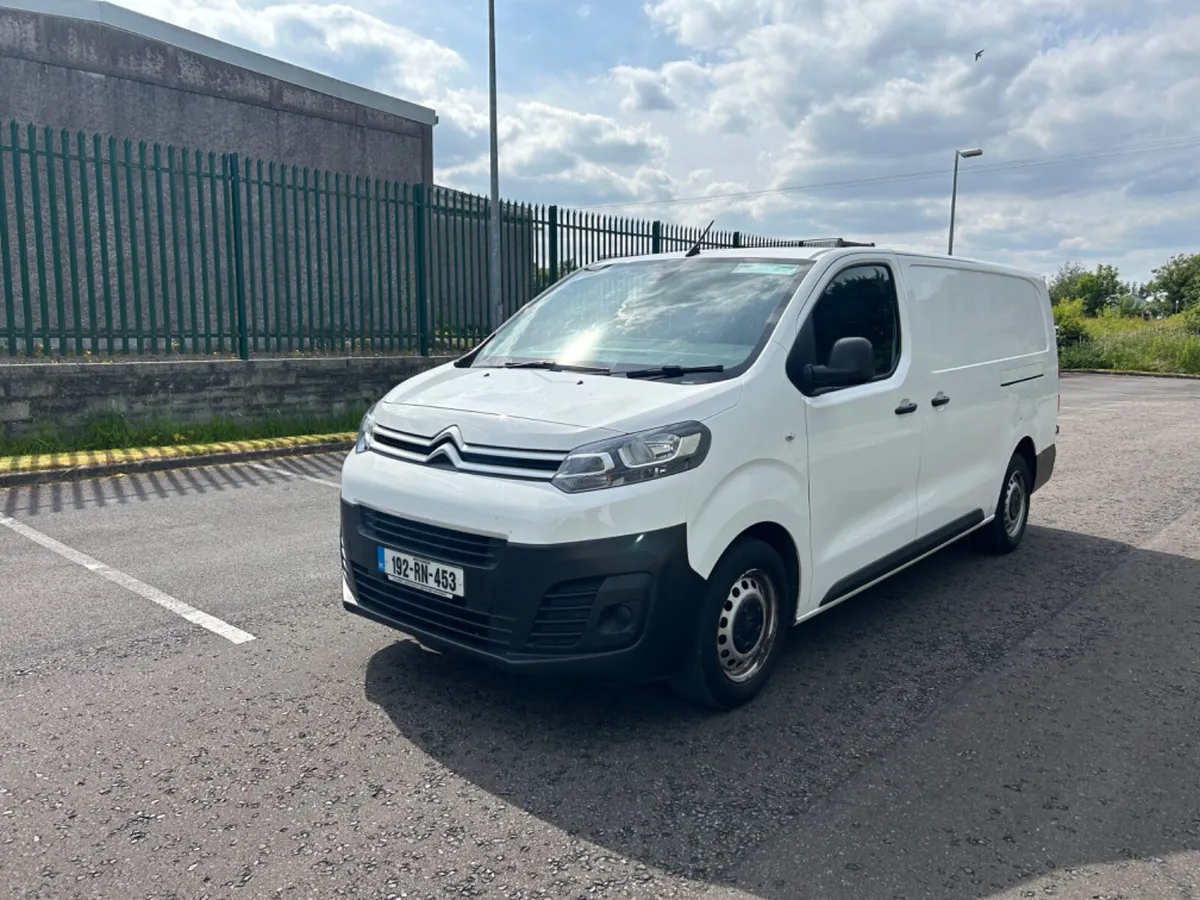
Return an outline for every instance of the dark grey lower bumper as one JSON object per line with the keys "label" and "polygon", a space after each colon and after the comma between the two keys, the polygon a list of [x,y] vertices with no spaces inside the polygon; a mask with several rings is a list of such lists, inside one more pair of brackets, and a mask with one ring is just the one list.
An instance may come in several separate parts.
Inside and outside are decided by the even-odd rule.
{"label": "dark grey lower bumper", "polygon": [[[507,669],[614,682],[646,682],[672,675],[691,632],[692,612],[704,583],[687,561],[685,526],[601,540],[544,546],[494,542],[474,559],[463,558],[469,536],[436,528],[421,533],[392,530],[385,535],[377,527],[379,514],[364,516],[362,507],[343,503],[341,516],[346,580],[355,602],[344,604],[347,610],[412,635],[434,649],[465,654]],[[377,568],[380,545],[463,568],[466,598],[444,598],[389,581]],[[397,534],[417,534],[410,547]]]}

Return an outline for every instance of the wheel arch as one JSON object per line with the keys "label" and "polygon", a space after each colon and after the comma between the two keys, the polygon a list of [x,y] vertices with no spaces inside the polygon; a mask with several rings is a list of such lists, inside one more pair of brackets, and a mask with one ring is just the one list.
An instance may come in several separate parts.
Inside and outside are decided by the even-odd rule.
{"label": "wheel arch", "polygon": [[1027,435],[1018,442],[1013,455],[1019,455],[1023,457],[1028,467],[1030,475],[1030,488],[1037,483],[1037,455],[1035,446],[1031,437]]}
{"label": "wheel arch", "polygon": [[808,564],[808,498],[807,485],[794,468],[772,460],[758,460],[731,472],[709,491],[701,502],[693,498],[688,517],[688,554],[690,566],[702,577],[708,579],[718,562],[735,542],[749,535],[759,538],[778,551],[792,580],[789,592],[793,611],[801,607],[806,585],[803,576]]}
{"label": "wheel arch", "polygon": [[734,546],[740,541],[749,539],[762,541],[776,551],[783,562],[788,579],[788,591],[789,607],[786,613],[794,619],[801,587],[802,572],[798,549],[791,534],[780,523],[769,521],[761,521],[745,529],[729,545]]}

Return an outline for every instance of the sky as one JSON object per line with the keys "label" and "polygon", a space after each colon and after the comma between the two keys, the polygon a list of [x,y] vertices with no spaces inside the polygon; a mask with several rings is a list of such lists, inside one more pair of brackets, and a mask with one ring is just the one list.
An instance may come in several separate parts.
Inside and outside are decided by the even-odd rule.
{"label": "sky", "polygon": [[[954,252],[1050,274],[1067,260],[1115,263],[1124,278],[1142,282],[1173,253],[1200,252],[1200,8],[1191,0],[814,0],[496,0],[501,193],[508,199],[605,210],[612,214],[650,218],[791,238],[839,236],[901,248],[945,252],[955,149],[980,147],[985,155],[961,162]],[[121,5],[338,78],[432,107],[440,117],[434,132],[436,182],[481,193],[488,192],[487,0],[117,0]]]}

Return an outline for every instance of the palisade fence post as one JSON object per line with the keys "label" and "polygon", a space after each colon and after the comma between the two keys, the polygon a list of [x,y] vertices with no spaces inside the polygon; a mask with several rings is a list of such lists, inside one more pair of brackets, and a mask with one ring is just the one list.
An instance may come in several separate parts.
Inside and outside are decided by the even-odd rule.
{"label": "palisade fence post", "polygon": [[420,356],[429,356],[429,334],[427,310],[428,290],[428,278],[426,264],[427,245],[426,222],[426,203],[425,184],[418,183],[413,186],[414,257],[416,288],[415,302],[417,310],[419,345]]}
{"label": "palisade fence post", "polygon": [[26,219],[23,188],[24,184],[21,162],[22,153],[19,126],[14,120],[11,124],[11,136],[13,147],[12,163],[14,192],[14,209],[17,235],[18,263],[22,293],[23,327],[25,343],[25,355],[31,357],[35,355],[34,330],[34,317],[32,307],[32,292],[29,268]]}
{"label": "palisade fence post", "polygon": [[5,149],[3,145],[3,137],[0,135],[0,276],[3,280],[6,321],[6,339],[9,356],[17,356],[17,340],[15,324],[16,320],[12,269],[10,255],[10,244],[8,218],[8,204],[3,167]]}
{"label": "palisade fence post", "polygon": [[47,272],[45,260],[45,243],[39,173],[36,130],[34,124],[27,125],[29,146],[31,199],[34,230],[34,246],[39,300],[42,353],[48,357],[51,352],[49,297],[47,290]]}
{"label": "palisade fence post", "polygon": [[732,236],[732,248],[736,249],[740,249],[742,247],[741,236],[741,231],[737,232],[734,232]]}
{"label": "palisade fence post", "polygon": [[558,240],[558,205],[551,205],[548,210],[548,258],[549,284],[544,286],[543,289],[556,283],[559,279],[559,270],[560,266]]}
{"label": "palisade fence post", "polygon": [[249,346],[247,324],[246,292],[241,191],[239,175],[239,159],[236,153],[226,154],[225,162],[227,175],[230,184],[231,204],[230,212],[233,236],[231,251],[233,257],[232,261],[235,279],[235,307],[237,319],[239,350],[239,357],[243,360],[249,360]]}
{"label": "palisade fence post", "polygon": [[155,175],[155,192],[156,200],[155,207],[157,226],[159,257],[159,270],[161,283],[162,315],[162,326],[164,341],[164,353],[168,355],[172,352],[170,298],[165,224],[161,145],[156,142],[153,146],[153,163]]}
{"label": "palisade fence post", "polygon": [[655,220],[652,224],[651,239],[651,250],[652,254],[658,254],[662,253],[662,221]]}
{"label": "palisade fence post", "polygon": [[55,288],[55,311],[57,330],[57,351],[60,357],[68,356],[64,289],[65,271],[63,260],[59,225],[57,183],[55,172],[55,156],[52,129],[47,125],[44,130],[44,138],[46,157],[46,170],[49,207],[49,221],[51,236],[52,263]]}

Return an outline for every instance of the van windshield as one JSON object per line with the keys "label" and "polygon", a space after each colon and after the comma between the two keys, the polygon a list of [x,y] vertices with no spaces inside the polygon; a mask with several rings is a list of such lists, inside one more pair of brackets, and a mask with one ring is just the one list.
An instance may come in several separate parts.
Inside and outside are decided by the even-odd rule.
{"label": "van windshield", "polygon": [[654,367],[704,367],[712,372],[740,370],[752,363],[765,344],[782,311],[813,264],[811,260],[694,257],[597,265],[577,272],[547,291],[505,324],[472,362],[473,368],[549,364],[595,368],[617,374]]}

